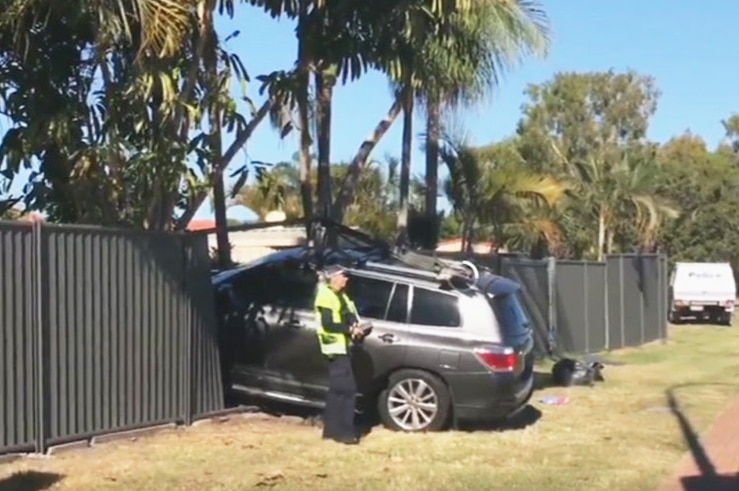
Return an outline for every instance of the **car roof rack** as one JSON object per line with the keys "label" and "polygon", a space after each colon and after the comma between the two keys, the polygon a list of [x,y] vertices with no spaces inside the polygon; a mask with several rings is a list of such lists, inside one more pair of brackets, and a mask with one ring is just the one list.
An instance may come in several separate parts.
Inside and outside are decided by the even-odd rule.
{"label": "car roof rack", "polygon": [[[226,227],[228,231],[252,230],[280,226],[305,226],[308,233],[307,254],[303,260],[313,268],[317,270],[323,267],[326,260],[337,262],[349,267],[379,271],[406,277],[438,282],[443,286],[458,289],[475,288],[481,270],[487,271],[487,268],[482,268],[469,261],[457,261],[420,254],[398,245],[394,247],[384,241],[326,218],[318,218],[308,219],[301,218],[278,222],[254,223]],[[190,233],[203,234],[213,233],[216,229],[210,229]],[[377,262],[379,260],[389,260],[392,264]]]}

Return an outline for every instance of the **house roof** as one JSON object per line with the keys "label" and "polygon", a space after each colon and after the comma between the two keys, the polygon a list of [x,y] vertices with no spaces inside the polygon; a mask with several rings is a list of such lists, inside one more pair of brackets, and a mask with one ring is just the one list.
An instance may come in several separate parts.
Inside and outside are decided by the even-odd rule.
{"label": "house roof", "polygon": [[215,220],[211,219],[192,219],[187,226],[187,230],[194,231],[210,229],[215,228]]}

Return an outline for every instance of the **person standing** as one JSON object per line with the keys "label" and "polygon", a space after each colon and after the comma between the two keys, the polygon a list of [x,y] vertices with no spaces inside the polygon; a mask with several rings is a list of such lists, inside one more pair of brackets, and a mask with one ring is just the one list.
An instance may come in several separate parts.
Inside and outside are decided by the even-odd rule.
{"label": "person standing", "polygon": [[326,400],[323,422],[323,438],[347,444],[355,444],[359,442],[359,436],[354,423],[355,401],[357,387],[351,361],[351,340],[362,336],[363,330],[359,327],[357,310],[353,302],[344,291],[349,280],[345,270],[341,266],[331,265],[324,270],[325,282],[319,283],[314,305],[318,323],[318,337],[321,353],[329,360],[329,388]]}

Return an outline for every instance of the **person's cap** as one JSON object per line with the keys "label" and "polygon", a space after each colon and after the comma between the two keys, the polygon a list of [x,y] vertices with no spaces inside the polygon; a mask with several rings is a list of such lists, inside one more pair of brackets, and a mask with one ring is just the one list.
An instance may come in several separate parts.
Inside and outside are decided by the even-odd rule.
{"label": "person's cap", "polygon": [[339,274],[346,274],[346,270],[343,266],[339,265],[329,265],[324,268],[324,275],[328,278],[330,278]]}

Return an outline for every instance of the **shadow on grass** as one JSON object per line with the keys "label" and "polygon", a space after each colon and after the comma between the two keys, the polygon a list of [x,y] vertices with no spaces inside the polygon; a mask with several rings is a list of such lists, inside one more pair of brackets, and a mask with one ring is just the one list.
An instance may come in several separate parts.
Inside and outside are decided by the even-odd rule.
{"label": "shadow on grass", "polygon": [[699,470],[700,474],[696,476],[686,476],[679,478],[683,491],[735,491],[739,489],[739,474],[731,475],[719,475],[715,466],[700,441],[699,437],[681,408],[674,394],[675,387],[666,390],[666,396],[668,407],[677,420],[685,441]]}
{"label": "shadow on grass", "polygon": [[58,474],[32,471],[22,471],[14,474],[8,477],[0,479],[0,491],[40,491],[50,488],[64,477]]}
{"label": "shadow on grass", "polygon": [[[254,405],[254,409],[271,416],[279,418],[292,418],[297,423],[318,428],[322,428],[322,409],[303,407],[286,403],[260,401]],[[523,429],[536,423],[542,416],[541,411],[529,404],[516,414],[506,420],[482,424],[459,423],[455,429],[468,432],[485,431],[503,431]],[[362,437],[369,435],[375,428],[381,426],[379,416],[375,410],[365,408],[364,412],[358,413],[355,422],[357,429]],[[246,402],[242,397],[241,402]]]}
{"label": "shadow on grass", "polygon": [[465,423],[460,423],[456,429],[459,431],[470,432],[499,431],[512,431],[524,429],[537,423],[541,418],[542,412],[532,405],[528,404],[517,413],[506,420],[488,423],[477,424]]}
{"label": "shadow on grass", "polygon": [[555,386],[551,372],[539,371],[534,371],[534,391],[537,391],[553,387]]}

